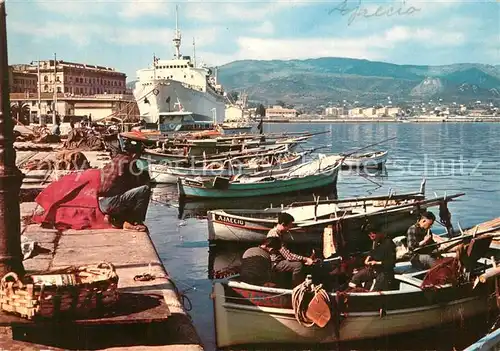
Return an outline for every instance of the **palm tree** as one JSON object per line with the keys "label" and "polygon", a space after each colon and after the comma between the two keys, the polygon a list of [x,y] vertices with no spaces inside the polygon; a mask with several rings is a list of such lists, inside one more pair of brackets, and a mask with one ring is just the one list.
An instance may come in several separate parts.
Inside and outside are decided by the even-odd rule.
{"label": "palm tree", "polygon": [[30,109],[29,105],[21,101],[20,101],[11,106],[11,107],[10,111],[13,118],[17,119],[17,121],[25,125],[29,125],[30,119]]}

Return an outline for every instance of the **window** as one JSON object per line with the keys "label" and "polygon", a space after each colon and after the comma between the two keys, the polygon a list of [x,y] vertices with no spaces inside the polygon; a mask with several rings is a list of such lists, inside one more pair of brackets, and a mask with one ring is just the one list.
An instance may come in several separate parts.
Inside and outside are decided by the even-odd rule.
{"label": "window", "polygon": [[57,87],[57,93],[61,93],[62,92],[61,87]]}
{"label": "window", "polygon": [[48,91],[48,85],[44,85],[44,91]]}
{"label": "window", "polygon": [[46,74],[44,77],[44,82],[48,82],[48,77]]}

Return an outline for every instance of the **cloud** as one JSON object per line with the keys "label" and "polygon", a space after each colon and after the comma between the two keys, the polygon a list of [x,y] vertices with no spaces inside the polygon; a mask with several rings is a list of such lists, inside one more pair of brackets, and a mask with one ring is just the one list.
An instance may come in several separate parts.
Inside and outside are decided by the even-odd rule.
{"label": "cloud", "polygon": [[[90,16],[99,16],[108,14],[113,12],[111,10],[116,4],[111,1],[105,0],[92,0],[91,4],[88,0],[34,0],[38,8],[51,14],[58,14],[63,15],[68,18],[73,18]],[[13,5],[19,5],[22,3],[13,3]]]}
{"label": "cloud", "polygon": [[264,20],[269,19],[278,14],[282,11],[288,8],[307,6],[322,3],[317,1],[299,0],[289,0],[285,1],[221,1],[200,3],[190,3],[186,6],[183,5],[180,9],[187,18],[209,23],[255,22],[261,22]]}
{"label": "cloud", "polygon": [[120,16],[127,18],[140,18],[146,16],[165,16],[169,15],[173,12],[170,3],[162,1],[146,0],[130,0],[123,3],[124,7],[122,9],[119,13]]}
{"label": "cloud", "polygon": [[351,57],[369,59],[378,59],[382,57],[380,51],[375,49],[379,49],[385,46],[384,42],[379,40],[373,40],[368,37],[363,39],[359,38],[348,39],[332,38],[285,39],[267,39],[247,37],[241,37],[237,39],[239,51],[235,58],[240,59],[260,59],[264,60],[277,59],[304,59],[314,57],[325,57],[329,56],[344,57]]}
{"label": "cloud", "polygon": [[274,27],[273,23],[269,21],[265,21],[259,26],[253,27],[251,30],[256,33],[261,34],[273,34],[274,32]]}
{"label": "cloud", "polygon": [[[159,40],[163,39],[169,43],[175,30],[162,27],[156,27],[136,28],[129,26],[119,26],[103,25],[88,23],[81,23],[59,22],[55,21],[49,22],[45,22],[43,27],[33,23],[20,22],[16,21],[9,24],[9,31],[11,32],[30,35],[33,41],[39,42],[48,39],[60,39],[65,37],[74,43],[79,46],[86,46],[97,40],[101,42],[116,44],[122,46],[134,46],[151,45],[152,50],[165,48],[162,46],[158,47]],[[183,36],[191,44],[193,36],[196,40],[197,46],[202,47],[213,44],[217,37],[218,27],[211,27],[195,31],[187,30]],[[187,43],[184,40],[185,48]]]}
{"label": "cloud", "polygon": [[429,28],[424,28],[401,26],[395,26],[381,33],[370,35],[350,37],[341,37],[289,38],[268,38],[245,36],[237,37],[237,51],[230,55],[218,55],[212,52],[204,52],[200,53],[208,63],[219,65],[236,60],[253,59],[262,60],[283,59],[281,60],[314,58],[323,57],[344,57],[375,60],[381,60],[389,58],[392,52],[407,44],[424,48],[447,48],[462,45],[465,41],[465,34],[458,32],[443,33]]}
{"label": "cloud", "polygon": [[455,46],[462,45],[465,40],[465,34],[458,32],[447,32],[443,30],[437,30],[428,28],[424,28],[399,26],[395,26],[385,32],[384,39],[390,43],[397,43],[411,41],[416,41],[421,42],[421,45],[426,46]]}

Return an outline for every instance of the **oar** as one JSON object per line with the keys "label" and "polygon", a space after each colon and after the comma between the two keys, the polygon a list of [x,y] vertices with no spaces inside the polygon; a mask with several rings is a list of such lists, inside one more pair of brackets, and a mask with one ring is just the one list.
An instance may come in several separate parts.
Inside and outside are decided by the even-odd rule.
{"label": "oar", "polygon": [[[431,199],[427,199],[410,203],[389,207],[379,211],[375,211],[366,213],[354,214],[349,216],[348,219],[358,218],[362,218],[376,216],[390,212],[398,210],[411,208],[426,205],[430,207],[432,203],[437,202],[439,203],[443,201],[451,201],[456,198],[463,196],[466,193],[459,193],[452,195],[448,195],[445,197]],[[319,220],[312,223],[308,223],[298,224],[298,227],[307,227],[313,225],[320,225],[332,223],[336,220],[328,218],[328,219]]]}
{"label": "oar", "polygon": [[393,137],[381,141],[363,147],[355,150],[349,153],[343,153],[339,154],[346,157],[354,154],[360,151],[368,148],[373,146],[388,142],[389,141],[396,139],[398,137]]}
{"label": "oar", "polygon": [[[442,242],[429,244],[422,247],[418,248],[412,252],[417,253],[425,249],[430,248],[436,247],[441,245],[448,244],[453,242],[462,241],[465,239],[472,238],[489,233],[500,230],[500,225],[481,232],[470,234],[465,235],[455,238],[447,240]],[[500,236],[500,232],[499,234],[492,236]]]}

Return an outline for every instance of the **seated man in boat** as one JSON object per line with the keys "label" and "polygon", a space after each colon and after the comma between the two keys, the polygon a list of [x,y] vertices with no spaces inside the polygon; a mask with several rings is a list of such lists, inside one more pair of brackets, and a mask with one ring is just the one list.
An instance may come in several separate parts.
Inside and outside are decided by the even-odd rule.
{"label": "seated man in boat", "polygon": [[432,253],[433,249],[431,248],[417,251],[419,253],[414,253],[413,251],[433,243],[434,242],[431,228],[435,220],[435,216],[430,210],[423,213],[417,223],[411,226],[407,231],[407,240],[408,252],[411,258],[411,262],[413,267],[419,270],[428,269],[435,263],[436,259]]}
{"label": "seated man in boat", "polygon": [[[353,288],[360,287],[362,283],[365,283],[365,289],[377,291],[390,290],[392,282],[394,278],[394,269],[396,261],[396,247],[392,239],[387,236],[379,229],[372,227],[368,228],[368,234],[370,238],[374,243],[374,247],[364,261],[365,267],[356,272],[349,283],[349,287]],[[372,284],[373,284],[373,289],[371,289]],[[375,280],[374,285],[373,280]]]}
{"label": "seated man in boat", "polygon": [[276,285],[272,281],[272,270],[271,253],[279,251],[281,247],[281,242],[279,238],[275,237],[267,237],[260,246],[248,248],[243,254],[240,269],[240,280],[246,283],[255,285],[272,287]]}
{"label": "seated man in boat", "polygon": [[98,194],[100,210],[106,215],[106,219],[116,227],[128,230],[146,231],[146,227],[143,223],[145,219],[150,197],[149,175],[148,172],[140,170],[136,163],[143,150],[142,143],[133,141],[126,139],[122,148],[123,152],[113,157],[111,162],[104,167],[101,171],[101,182]]}
{"label": "seated man in boat", "polygon": [[305,278],[303,271],[303,264],[310,266],[315,262],[311,257],[305,257],[291,252],[284,244],[282,236],[288,232],[293,227],[294,217],[287,213],[280,213],[278,216],[278,224],[268,232],[267,237],[276,237],[280,239],[280,249],[276,252],[271,252],[271,259],[274,272],[292,272],[292,283],[294,287],[302,283]]}

